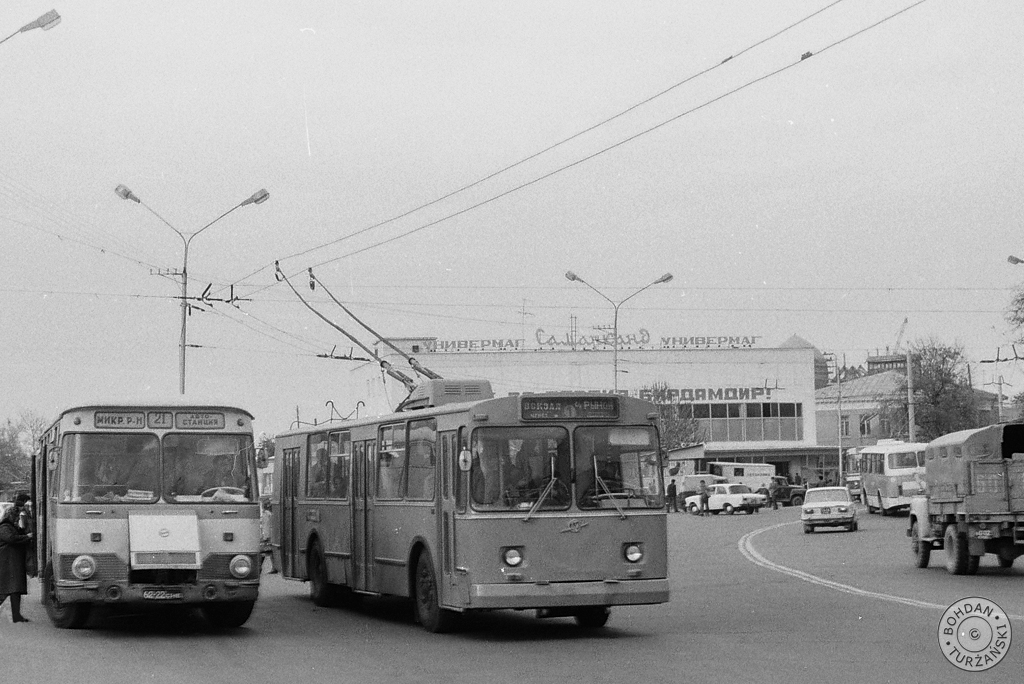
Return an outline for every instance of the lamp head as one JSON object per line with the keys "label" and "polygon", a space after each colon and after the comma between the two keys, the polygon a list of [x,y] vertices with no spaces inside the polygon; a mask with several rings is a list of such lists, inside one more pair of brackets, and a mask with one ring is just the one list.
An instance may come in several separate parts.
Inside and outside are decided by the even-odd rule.
{"label": "lamp head", "polygon": [[115,192],[118,196],[125,200],[131,200],[137,203],[140,203],[140,199],[132,193],[132,191],[124,185],[122,184],[116,187]]}
{"label": "lamp head", "polygon": [[581,280],[575,273],[571,271],[567,271],[565,274],[566,279],[570,281],[579,281]]}
{"label": "lamp head", "polygon": [[1024,263],[1024,260],[1012,255],[1010,255],[1007,260],[1011,264],[1015,265],[1019,264]]}
{"label": "lamp head", "polygon": [[249,204],[260,204],[266,201],[269,197],[269,192],[265,189],[261,189],[255,193],[249,198],[243,202],[241,206]]}
{"label": "lamp head", "polygon": [[666,273],[657,280],[656,279],[655,284],[659,284],[668,282],[673,279],[673,275],[670,273]]}

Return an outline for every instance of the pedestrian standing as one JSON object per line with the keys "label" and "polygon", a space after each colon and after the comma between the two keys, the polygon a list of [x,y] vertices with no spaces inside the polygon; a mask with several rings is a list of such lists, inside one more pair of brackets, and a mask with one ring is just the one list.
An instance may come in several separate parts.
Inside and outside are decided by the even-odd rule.
{"label": "pedestrian standing", "polygon": [[704,479],[699,482],[698,490],[700,505],[700,513],[701,517],[706,517],[710,515],[709,504],[709,489]]}
{"label": "pedestrian standing", "polygon": [[678,495],[676,483],[673,478],[667,488],[667,493],[666,510],[668,510],[670,506],[674,512],[679,512],[678,503]]}
{"label": "pedestrian standing", "polygon": [[0,606],[9,596],[11,603],[12,623],[29,622],[21,613],[21,596],[27,594],[26,557],[32,534],[19,528],[19,519],[28,499],[27,495],[19,494],[16,498],[13,506],[6,511],[0,521]]}
{"label": "pedestrian standing", "polygon": [[778,510],[778,490],[779,486],[777,481],[774,478],[770,480],[767,491],[768,497],[767,505],[770,505],[774,510]]}

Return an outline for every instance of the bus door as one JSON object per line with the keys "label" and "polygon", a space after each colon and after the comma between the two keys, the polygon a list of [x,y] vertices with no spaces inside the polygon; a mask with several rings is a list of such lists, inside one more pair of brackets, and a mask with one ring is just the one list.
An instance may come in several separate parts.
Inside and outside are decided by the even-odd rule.
{"label": "bus door", "polygon": [[300,447],[283,449],[282,456],[282,479],[281,484],[282,490],[279,500],[281,511],[280,521],[282,573],[287,577],[297,577],[298,566],[297,559],[297,541],[295,513],[295,500],[298,495],[298,482],[300,470]]}
{"label": "bus door", "polygon": [[353,473],[352,558],[351,588],[358,591],[374,591],[371,532],[372,528],[373,476],[375,472],[376,455],[375,440],[353,442],[353,454],[352,463]]}
{"label": "bus door", "polygon": [[439,503],[440,515],[436,516],[438,526],[437,537],[439,544],[441,578],[439,582],[442,603],[459,603],[455,569],[455,515],[456,509],[454,483],[454,479],[460,471],[457,464],[458,450],[457,432],[453,430],[439,432],[438,458],[435,458],[437,490],[434,495]]}

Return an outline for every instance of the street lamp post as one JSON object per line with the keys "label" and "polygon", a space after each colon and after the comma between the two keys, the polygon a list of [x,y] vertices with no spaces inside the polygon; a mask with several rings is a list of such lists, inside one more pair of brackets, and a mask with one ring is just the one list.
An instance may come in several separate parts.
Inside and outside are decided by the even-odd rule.
{"label": "street lamp post", "polygon": [[227,211],[195,232],[188,234],[184,234],[172,225],[150,207],[144,203],[128,188],[124,185],[118,185],[114,192],[121,198],[139,203],[177,234],[183,243],[183,264],[180,274],[182,282],[181,313],[179,356],[180,394],[185,395],[185,375],[187,336],[188,284],[187,268],[190,242],[198,235],[237,209],[250,204],[259,204],[270,198],[267,190],[261,189],[248,198]]}
{"label": "street lamp post", "polygon": [[667,273],[618,302],[613,301],[603,293],[571,271],[567,271],[564,276],[570,281],[579,282],[588,287],[612,305],[614,310],[613,325],[613,388],[617,393],[618,385],[618,351],[619,347],[618,326],[618,313],[621,305],[654,285],[671,281],[673,277],[672,273]]}
{"label": "street lamp post", "polygon": [[19,33],[37,28],[41,28],[44,30],[48,30],[60,23],[61,19],[60,15],[55,10],[51,10],[44,14],[37,19],[25,25],[15,32],[0,41],[0,45]]}

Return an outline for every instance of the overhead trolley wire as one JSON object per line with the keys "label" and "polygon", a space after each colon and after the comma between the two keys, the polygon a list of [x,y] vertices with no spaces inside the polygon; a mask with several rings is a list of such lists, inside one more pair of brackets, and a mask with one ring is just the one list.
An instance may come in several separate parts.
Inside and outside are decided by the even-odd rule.
{"label": "overhead trolley wire", "polygon": [[[612,115],[546,147],[448,193],[398,214],[331,241],[283,257],[275,262],[296,258],[334,245],[387,225],[446,200],[520,166],[586,134],[610,123],[690,82],[719,68],[734,59],[770,41],[839,4],[845,0],[834,1],[768,36],[751,44],[710,67],[696,72],[652,95]],[[274,264],[266,264],[243,277],[236,283],[249,278],[271,267]],[[464,211],[441,218],[439,222],[466,212]],[[513,192],[529,184],[525,184],[509,192]],[[504,193],[492,199],[497,199],[509,193]],[[477,208],[479,204],[471,207],[465,211]],[[317,264],[317,266],[332,262],[328,261]],[[537,180],[543,180],[549,176],[544,176]]]}

